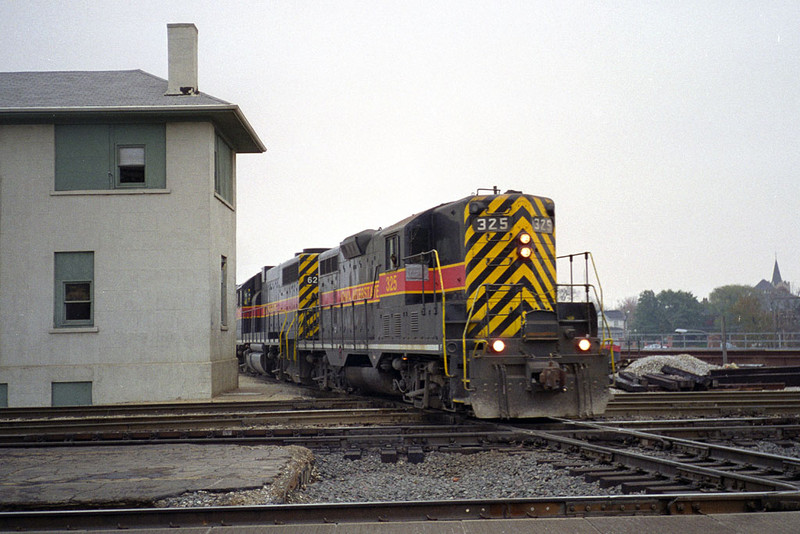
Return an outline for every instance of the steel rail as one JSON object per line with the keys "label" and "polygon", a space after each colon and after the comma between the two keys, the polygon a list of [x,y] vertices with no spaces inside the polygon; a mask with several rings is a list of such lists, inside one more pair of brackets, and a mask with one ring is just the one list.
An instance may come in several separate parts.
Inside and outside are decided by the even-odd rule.
{"label": "steel rail", "polygon": [[[609,465],[620,465],[636,470],[654,473],[677,480],[687,480],[697,485],[731,491],[797,491],[800,487],[800,482],[790,482],[764,476],[740,473],[729,470],[690,464],[689,462],[654,457],[628,450],[599,445],[582,440],[552,432],[508,427],[513,428],[552,446],[578,451],[583,455]],[[800,460],[729,448],[634,431],[620,431],[611,427],[589,423],[571,422],[577,426],[585,425],[603,433],[616,432],[624,432],[632,436],[638,435],[639,439],[650,439],[674,450],[690,453],[707,458],[711,450],[731,461],[743,462],[742,457],[760,461],[764,468],[782,469],[781,473],[794,472]]]}
{"label": "steel rail", "polygon": [[701,400],[733,400],[737,399],[744,400],[760,400],[768,398],[774,398],[788,400],[798,400],[798,395],[797,391],[774,390],[746,391],[708,390],[706,391],[672,392],[645,392],[637,393],[619,392],[614,394],[611,403],[622,402],[664,400],[690,402]]}
{"label": "steel rail", "polygon": [[37,420],[99,417],[124,417],[147,416],[162,414],[170,415],[187,414],[240,413],[266,411],[285,411],[319,409],[363,409],[367,408],[406,407],[403,403],[377,398],[326,397],[314,399],[300,399],[276,401],[254,400],[229,400],[197,401],[133,404],[78,406],[50,407],[22,407],[0,408],[0,423],[19,419],[29,421]]}
{"label": "steel rail", "polygon": [[[701,442],[638,430],[630,429],[621,429],[610,426],[588,422],[564,421],[569,424],[598,430],[606,434],[610,432],[625,437],[635,437],[648,446],[655,446],[661,449],[683,452],[706,459],[725,461],[783,473],[788,473],[795,477],[800,477],[800,459],[731,447],[719,444]],[[800,489],[800,481],[796,481],[791,484]]]}
{"label": "steel rail", "polygon": [[455,500],[447,501],[282,505],[192,508],[79,510],[0,512],[0,531],[100,529],[157,529],[226,526],[231,527],[285,525],[307,526],[331,524],[398,523],[416,522],[515,519],[529,519],[533,527],[537,518],[606,517],[676,515],[682,516],[800,510],[800,492],[763,492],[684,495],[675,494],[636,496],[566,497],[519,499]]}
{"label": "steel rail", "polygon": [[174,430],[209,429],[231,429],[262,425],[309,423],[362,423],[366,422],[385,423],[415,422],[424,419],[425,413],[409,408],[400,409],[392,408],[369,408],[363,409],[303,410],[223,414],[159,415],[148,415],[129,417],[74,419],[57,419],[30,421],[20,420],[3,422],[0,426],[0,436],[23,433],[42,435],[50,433],[94,433],[169,429]]}
{"label": "steel rail", "polygon": [[398,426],[376,426],[273,428],[251,428],[232,430],[143,431],[139,432],[72,433],[39,435],[23,434],[0,437],[0,447],[5,448],[101,445],[115,446],[165,443],[174,444],[183,443],[270,445],[299,445],[315,450],[359,450],[367,448],[391,449],[398,453],[407,454],[413,449],[418,456],[432,450],[447,452],[471,452],[493,448],[517,447],[528,438],[520,433],[501,430],[491,424],[447,425],[418,424]]}
{"label": "steel rail", "polygon": [[616,394],[609,403],[605,412],[605,417],[615,417],[641,415],[684,414],[692,416],[703,415],[717,416],[727,414],[757,413],[764,414],[800,414],[800,396],[795,392],[773,391],[747,392],[708,392],[637,393]]}
{"label": "steel rail", "polygon": [[613,421],[613,427],[623,429],[634,429],[645,432],[655,433],[661,435],[691,439],[721,440],[742,439],[752,439],[788,442],[792,440],[797,442],[800,437],[800,418],[796,416],[788,417],[776,417],[759,417],[699,419]]}

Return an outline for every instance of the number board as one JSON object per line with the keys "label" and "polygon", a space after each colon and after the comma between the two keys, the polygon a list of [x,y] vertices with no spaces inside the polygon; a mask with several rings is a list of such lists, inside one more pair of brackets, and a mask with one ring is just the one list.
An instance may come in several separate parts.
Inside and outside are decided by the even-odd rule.
{"label": "number board", "polygon": [[472,223],[473,230],[480,233],[487,232],[504,232],[510,230],[510,218],[506,216],[487,216],[485,217],[479,217],[474,219]]}
{"label": "number board", "polygon": [[[507,216],[486,216],[475,218],[472,222],[473,230],[478,233],[493,232],[505,232],[511,229],[511,219]],[[545,217],[533,217],[531,220],[533,231],[539,233],[552,234],[554,229],[553,219]]]}
{"label": "number board", "polygon": [[531,221],[534,232],[549,234],[552,234],[554,229],[553,219],[544,217],[533,217]]}

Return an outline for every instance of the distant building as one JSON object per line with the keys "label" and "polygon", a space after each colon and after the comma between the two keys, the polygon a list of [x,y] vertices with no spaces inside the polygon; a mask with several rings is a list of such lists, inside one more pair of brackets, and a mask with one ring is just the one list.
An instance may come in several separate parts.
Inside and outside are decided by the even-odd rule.
{"label": "distant building", "polygon": [[772,314],[775,331],[800,331],[800,296],[792,294],[790,284],[782,279],[776,258],[771,281],[763,279],[754,287],[759,291],[765,307]]}
{"label": "distant building", "polygon": [[612,338],[616,340],[619,340],[623,338],[627,335],[627,320],[624,312],[620,310],[606,310],[604,313]]}
{"label": "distant building", "polygon": [[94,404],[210,397],[238,386],[238,370],[235,355],[235,263],[236,153],[260,153],[266,149],[237,106],[197,91],[197,28],[192,24],[169,24],[169,81],[141,71],[0,73],[0,349],[0,406],[38,406],[68,404]]}

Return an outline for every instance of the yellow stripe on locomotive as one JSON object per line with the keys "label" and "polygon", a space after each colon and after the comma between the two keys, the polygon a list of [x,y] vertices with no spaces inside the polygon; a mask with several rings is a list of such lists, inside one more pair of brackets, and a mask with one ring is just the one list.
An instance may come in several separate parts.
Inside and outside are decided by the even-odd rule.
{"label": "yellow stripe on locomotive", "polygon": [[467,307],[472,310],[472,325],[467,333],[469,338],[514,337],[521,335],[525,312],[540,310],[554,312],[556,299],[555,237],[552,199],[511,194],[492,196],[476,196],[468,203],[464,209],[466,266]]}

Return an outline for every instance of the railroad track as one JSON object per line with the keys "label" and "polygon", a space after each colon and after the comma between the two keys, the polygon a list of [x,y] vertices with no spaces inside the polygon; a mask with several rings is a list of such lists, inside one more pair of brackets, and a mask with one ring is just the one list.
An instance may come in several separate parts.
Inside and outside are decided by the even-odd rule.
{"label": "railroad track", "polygon": [[587,480],[598,481],[604,486],[619,485],[625,493],[641,491],[648,493],[687,493],[705,491],[800,491],[800,459],[665,435],[654,431],[625,428],[607,424],[562,420],[561,425],[543,430],[532,428],[520,429],[534,439],[537,445],[579,453],[582,457],[595,459],[598,465],[587,467],[579,464],[563,466],[575,474],[584,476]]}
{"label": "railroad track", "polygon": [[[196,415],[191,414],[185,422],[187,429],[175,431],[172,419],[165,430],[123,428],[87,431],[82,420],[70,421],[63,426],[27,429],[26,434],[13,433],[18,429],[0,430],[0,444],[6,447],[57,445],[121,445],[160,443],[225,443],[271,445],[301,445],[317,451],[344,450],[355,460],[366,449],[380,449],[386,461],[392,462],[403,454],[412,462],[422,461],[426,452],[473,452],[490,449],[508,449],[523,450],[538,447],[556,448],[569,451],[583,459],[561,465],[575,475],[632,491],[658,492],[733,491],[800,491],[800,460],[700,442],[675,435],[698,437],[700,432],[719,438],[730,431],[724,420],[699,425],[672,421],[662,424],[655,422],[629,422],[619,425],[560,420],[548,424],[512,425],[467,421],[449,425],[405,421],[403,425],[337,426],[292,427],[268,425],[230,430],[227,418],[218,428],[190,429]],[[744,438],[761,437],[767,434],[782,439],[796,438],[800,430],[800,420],[784,418],[780,422],[751,419],[734,420],[737,435]],[[644,449],[668,451],[669,455],[644,453]],[[165,422],[157,419],[157,427]]]}
{"label": "railroad track", "polygon": [[76,407],[45,410],[15,409],[0,411],[0,446],[13,446],[38,443],[124,442],[226,439],[268,436],[267,428],[274,434],[284,432],[287,427],[339,426],[372,424],[387,425],[418,425],[424,423],[447,423],[451,419],[444,414],[423,412],[406,405],[380,400],[327,399],[323,400],[209,403]]}
{"label": "railroad track", "polygon": [[691,416],[756,415],[769,414],[800,414],[800,393],[795,391],[768,391],[721,391],[675,392],[615,393],[606,410],[605,417],[668,416],[682,415]]}
{"label": "railroad track", "polygon": [[679,437],[715,442],[750,442],[754,440],[768,440],[783,446],[788,446],[800,443],[800,420],[796,417],[774,416],[766,417],[740,417],[664,420],[632,420],[626,421],[614,420],[612,425],[619,428],[634,429],[666,436]]}
{"label": "railroad track", "polygon": [[137,404],[102,405],[82,406],[5,408],[0,409],[0,422],[12,421],[16,419],[30,421],[77,418],[83,419],[92,418],[130,417],[143,416],[202,414],[242,414],[267,411],[317,410],[354,409],[396,407],[407,406],[398,402],[376,398],[355,397],[351,395],[346,397],[336,396],[327,396],[323,398],[283,400],[253,401],[231,400],[172,402]]}
{"label": "railroad track", "polygon": [[[364,449],[380,449],[382,459],[390,463],[405,454],[409,462],[422,461],[427,452],[473,452],[508,448],[518,452],[544,448],[563,451],[567,458],[557,467],[606,487],[618,486],[630,496],[545,499],[505,499],[411,503],[332,504],[219,508],[104,510],[0,513],[0,529],[155,528],[182,526],[293,524],[306,525],[335,522],[449,520],[617,515],[700,514],[774,510],[800,510],[800,460],[700,441],[728,439],[733,431],[742,439],[764,438],[798,441],[800,421],[793,417],[608,422],[604,424],[564,420],[512,425],[462,420],[457,421],[416,419],[414,423],[346,426],[341,422],[342,412],[354,412],[353,406],[330,405],[325,409],[339,419],[334,426],[328,415],[307,426],[275,423],[281,411],[294,417],[308,405],[291,402],[278,409],[273,404],[267,411],[263,402],[254,403],[243,417],[239,403],[198,418],[197,407],[182,406],[183,414],[114,413],[104,417],[89,415],[99,427],[89,428],[77,412],[65,416],[60,412],[35,416],[28,422],[6,417],[0,428],[0,442],[4,446],[61,446],[204,442],[291,445],[303,445],[323,454],[327,450],[344,450],[355,460]],[[397,410],[396,406],[364,406],[368,414],[378,410]],[[6,422],[23,425],[7,432]],[[242,422],[260,418],[261,425],[249,425]],[[140,429],[131,428],[131,419],[144,424]],[[163,424],[161,429],[146,428],[146,424]],[[655,394],[673,401],[675,394]],[[425,415],[405,407],[418,418]],[[183,418],[185,427],[174,428]],[[27,423],[29,433],[19,433]]]}
{"label": "railroad track", "polygon": [[102,529],[117,530],[190,528],[197,527],[207,529],[214,526],[237,527],[277,525],[290,525],[311,530],[314,526],[349,525],[364,523],[425,523],[470,520],[602,517],[676,515],[700,515],[776,511],[794,511],[800,509],[800,496],[796,493],[725,493],[727,494],[591,497],[565,497],[526,499],[410,502],[313,505],[280,505],[201,508],[86,510],[61,511],[57,513],[42,511],[10,512],[0,513],[0,531]]}
{"label": "railroad track", "polygon": [[301,446],[317,451],[345,450],[353,458],[358,458],[364,449],[379,449],[388,459],[406,456],[412,461],[422,461],[425,453],[430,451],[467,453],[491,449],[514,448],[528,439],[525,435],[489,424],[455,425],[429,424],[407,424],[400,426],[393,425],[255,428],[235,430],[196,430],[176,431],[172,430],[131,432],[126,431],[93,433],[59,432],[43,434],[16,434],[0,437],[0,448],[16,448],[49,446],[144,445],[160,443],[177,444],[225,444],[248,445]]}

